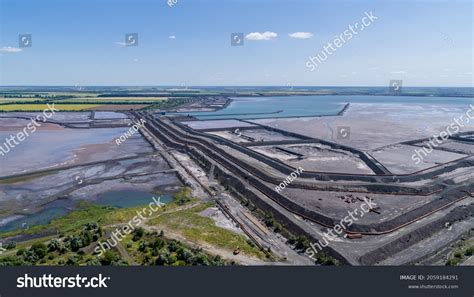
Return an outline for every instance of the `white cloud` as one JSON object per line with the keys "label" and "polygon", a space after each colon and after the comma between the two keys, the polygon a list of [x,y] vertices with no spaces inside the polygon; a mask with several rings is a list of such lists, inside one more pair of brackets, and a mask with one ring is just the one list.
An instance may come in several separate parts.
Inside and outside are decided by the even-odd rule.
{"label": "white cloud", "polygon": [[258,33],[260,32],[255,32],[247,34],[245,37],[248,40],[271,40],[277,37],[278,35],[278,34],[274,32],[270,32],[266,31],[268,32]]}
{"label": "white cloud", "polygon": [[171,35],[170,34],[169,39],[176,39],[176,36],[175,35]]}
{"label": "white cloud", "polygon": [[13,53],[17,53],[22,51],[22,49],[21,48],[17,48],[9,46],[5,46],[0,48],[0,52]]}
{"label": "white cloud", "polygon": [[390,72],[390,74],[406,74],[406,72],[404,71],[394,71]]}
{"label": "white cloud", "polygon": [[127,44],[126,42],[115,42],[115,44],[119,45],[124,47],[128,45]]}
{"label": "white cloud", "polygon": [[371,71],[377,70],[380,68],[376,66],[375,67],[371,67],[367,69],[369,70],[373,70]]}
{"label": "white cloud", "polygon": [[308,39],[313,37],[314,35],[313,33],[309,32],[296,32],[294,33],[288,34],[291,38],[304,39]]}

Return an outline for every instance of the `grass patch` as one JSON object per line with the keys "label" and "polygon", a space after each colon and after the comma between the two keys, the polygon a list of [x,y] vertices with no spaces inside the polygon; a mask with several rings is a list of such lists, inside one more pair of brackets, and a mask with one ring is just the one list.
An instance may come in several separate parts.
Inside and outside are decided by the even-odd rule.
{"label": "grass patch", "polygon": [[216,247],[232,251],[238,248],[246,254],[256,256],[263,259],[265,258],[265,254],[256,247],[250,244],[244,236],[223,228],[216,226],[214,221],[210,218],[199,215],[200,212],[214,205],[213,203],[205,203],[186,210],[182,210],[170,213],[165,213],[156,218],[152,219],[147,223],[150,225],[164,226],[172,230],[180,233],[191,241],[198,242],[204,242],[212,245]]}
{"label": "grass patch", "polygon": [[451,252],[448,256],[448,258],[445,264],[449,266],[454,266],[458,265],[463,262],[468,258],[472,256],[474,252],[474,231],[472,228],[468,236],[455,244]]}

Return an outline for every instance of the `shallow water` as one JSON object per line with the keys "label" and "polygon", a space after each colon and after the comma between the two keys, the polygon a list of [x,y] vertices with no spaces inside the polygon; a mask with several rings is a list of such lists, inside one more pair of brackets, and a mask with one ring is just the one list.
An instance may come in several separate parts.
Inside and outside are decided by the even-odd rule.
{"label": "shallow water", "polygon": [[408,104],[465,105],[474,103],[474,98],[448,97],[431,97],[409,96],[370,96],[323,95],[319,96],[283,96],[261,97],[241,97],[233,98],[232,102],[227,108],[219,110],[215,112],[197,112],[185,113],[196,117],[201,120],[237,118],[237,119],[260,118],[294,117],[324,115],[334,115],[338,113],[346,103],[383,103]]}
{"label": "shallow water", "polygon": [[[108,206],[120,208],[128,208],[143,205],[145,206],[154,201],[153,197],[163,203],[166,204],[172,201],[173,199],[172,195],[168,194],[164,195],[158,195],[142,191],[126,190],[120,191],[112,191],[101,194],[94,202],[95,203],[102,206]],[[36,213],[12,219],[0,227],[0,232],[7,232],[22,229],[26,230],[34,226],[45,225],[55,219],[66,215],[72,211],[71,207],[66,207],[65,207],[68,200],[61,200],[61,203],[55,203],[59,206],[50,207]],[[70,203],[67,204],[71,206]]]}
{"label": "shallow water", "polygon": [[0,227],[0,232],[7,232],[15,230],[22,229],[26,230],[34,226],[43,225],[48,224],[52,220],[59,217],[63,216],[69,213],[71,211],[63,207],[52,207],[30,215],[27,215],[21,218],[13,220],[6,224]]}
{"label": "shallow water", "polygon": [[4,139],[11,136],[22,130],[28,123],[28,121],[21,121],[11,126],[11,119],[0,119],[0,146],[4,146],[5,152],[9,148],[7,153],[0,157],[0,176],[9,175],[23,172],[79,163],[90,162],[128,156],[136,153],[152,151],[151,147],[148,144],[138,133],[131,137],[125,142],[119,146],[114,141],[126,132],[129,128],[74,129],[65,128],[54,125],[45,125],[38,128],[34,133],[30,133],[28,137],[18,144],[13,147],[6,147]]}

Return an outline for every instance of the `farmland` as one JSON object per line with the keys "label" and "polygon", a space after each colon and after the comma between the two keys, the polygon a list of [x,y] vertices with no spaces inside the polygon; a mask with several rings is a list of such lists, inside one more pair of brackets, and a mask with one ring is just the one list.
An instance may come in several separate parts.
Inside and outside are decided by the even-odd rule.
{"label": "farmland", "polygon": [[[37,103],[33,104],[8,104],[0,105],[0,111],[4,112],[21,111],[40,111],[48,109],[47,104],[40,104]],[[56,108],[62,111],[80,111],[93,109],[100,106],[96,104],[55,104]]]}

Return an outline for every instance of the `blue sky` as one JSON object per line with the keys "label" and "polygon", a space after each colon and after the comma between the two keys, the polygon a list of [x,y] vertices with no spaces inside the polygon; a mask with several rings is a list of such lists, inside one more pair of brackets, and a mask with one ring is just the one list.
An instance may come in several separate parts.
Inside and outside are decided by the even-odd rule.
{"label": "blue sky", "polygon": [[[390,79],[402,79],[405,86],[473,86],[473,31],[472,1],[368,1],[228,0],[179,0],[170,8],[165,0],[1,0],[0,73],[0,85],[276,85],[345,86],[387,86]],[[312,73],[306,65],[308,58],[321,52],[326,44],[364,16],[364,12],[371,12],[379,18],[335,51]],[[271,32],[269,40],[245,40],[243,46],[230,46],[230,33],[241,32],[249,38],[267,32]],[[18,50],[18,35],[24,33],[32,34],[33,47]],[[123,46],[125,33],[139,33],[138,46]],[[288,35],[296,32],[304,32],[303,36],[312,38],[293,38]]]}

